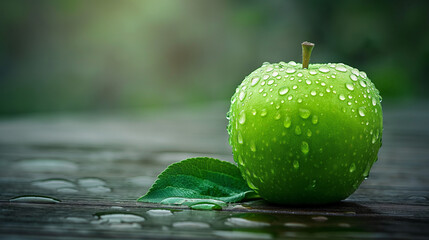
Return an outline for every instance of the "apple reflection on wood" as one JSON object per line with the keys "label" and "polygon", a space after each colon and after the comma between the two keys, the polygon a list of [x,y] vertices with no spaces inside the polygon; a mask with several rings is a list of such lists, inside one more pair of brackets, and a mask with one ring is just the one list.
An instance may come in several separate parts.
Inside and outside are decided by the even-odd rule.
{"label": "apple reflection on wood", "polygon": [[306,42],[302,44],[303,52],[303,65],[293,62],[265,63],[246,77],[236,90],[231,100],[231,106],[227,116],[229,120],[228,130],[234,158],[245,180],[261,197],[270,202],[284,204],[319,204],[335,202],[346,198],[356,190],[361,183],[369,174],[370,169],[377,158],[378,151],[381,146],[383,119],[379,92],[365,73],[343,63],[309,64],[310,55],[314,44]]}

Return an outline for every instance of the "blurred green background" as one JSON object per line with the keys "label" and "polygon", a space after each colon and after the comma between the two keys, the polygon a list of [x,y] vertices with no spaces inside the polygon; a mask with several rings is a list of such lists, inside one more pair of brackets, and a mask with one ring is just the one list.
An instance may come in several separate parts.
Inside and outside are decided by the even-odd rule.
{"label": "blurred green background", "polygon": [[0,116],[40,112],[138,110],[229,100],[236,87],[246,75],[266,61],[273,62],[294,60],[300,62],[300,43],[305,40],[316,43],[311,62],[343,62],[367,72],[385,99],[403,100],[426,98],[428,86],[429,56],[429,1],[211,1],[207,0],[95,1],[80,0],[24,1],[13,0],[0,2]]}

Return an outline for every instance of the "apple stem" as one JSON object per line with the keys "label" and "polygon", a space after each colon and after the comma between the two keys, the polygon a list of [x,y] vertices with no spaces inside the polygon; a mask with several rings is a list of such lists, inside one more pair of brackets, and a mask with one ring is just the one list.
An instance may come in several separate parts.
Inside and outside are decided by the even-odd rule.
{"label": "apple stem", "polygon": [[315,45],[316,44],[312,43],[306,41],[301,44],[302,46],[302,67],[303,69],[307,69],[309,65],[310,58],[312,50]]}

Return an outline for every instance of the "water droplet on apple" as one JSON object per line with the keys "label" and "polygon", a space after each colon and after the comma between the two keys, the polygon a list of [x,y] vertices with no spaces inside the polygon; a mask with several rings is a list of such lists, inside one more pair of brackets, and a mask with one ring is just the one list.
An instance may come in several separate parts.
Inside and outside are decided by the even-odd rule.
{"label": "water droplet on apple", "polygon": [[316,180],[312,180],[312,182],[310,184],[310,188],[315,188],[316,186]]}
{"label": "water droplet on apple", "polygon": [[286,71],[288,73],[294,73],[296,70],[297,69],[291,68],[287,68]]}
{"label": "water droplet on apple", "polygon": [[279,120],[281,117],[281,116],[280,112],[277,112],[274,117],[275,120]]}
{"label": "water droplet on apple", "polygon": [[275,71],[276,72],[273,72],[272,76],[275,77],[279,75],[279,73]]}
{"label": "water droplet on apple", "polygon": [[364,79],[368,78],[367,77],[366,73],[362,71],[358,74]]}
{"label": "water droplet on apple", "polygon": [[359,83],[361,86],[365,88],[366,87],[367,87],[366,83],[362,80],[360,80]]}
{"label": "water droplet on apple", "polygon": [[296,136],[297,135],[301,135],[302,133],[301,128],[298,126],[296,126],[295,131]]}
{"label": "water droplet on apple", "polygon": [[242,166],[244,166],[244,165],[241,155],[239,155],[238,158],[238,164]]}
{"label": "water droplet on apple", "polygon": [[312,70],[310,70],[309,73],[311,75],[315,75],[318,73],[316,71]]}
{"label": "water droplet on apple", "polygon": [[312,135],[312,133],[310,129],[307,129],[307,137],[311,137]]}
{"label": "water droplet on apple", "polygon": [[289,61],[288,64],[292,66],[296,66],[298,64],[294,61]]}
{"label": "water droplet on apple", "polygon": [[344,66],[340,65],[338,65],[335,69],[338,71],[342,72],[346,72],[347,70]]}
{"label": "water droplet on apple", "polygon": [[364,171],[362,175],[366,180],[369,176],[370,171],[372,163],[370,162],[368,162]]}
{"label": "water droplet on apple", "polygon": [[346,87],[348,90],[353,91],[354,90],[354,86],[350,83],[346,83]]}
{"label": "water droplet on apple", "polygon": [[293,163],[293,167],[296,169],[300,168],[299,167],[299,162],[296,160],[294,160]]}
{"label": "water droplet on apple", "polygon": [[255,116],[257,112],[256,109],[252,109],[252,115],[254,115]]}
{"label": "water droplet on apple", "polygon": [[339,97],[340,100],[343,101],[346,99],[344,95],[342,94],[340,94]]}
{"label": "water droplet on apple", "polygon": [[317,115],[313,115],[312,118],[312,122],[314,125],[318,123],[318,116]]}
{"label": "water droplet on apple", "polygon": [[372,105],[375,106],[376,106],[377,103],[375,98],[372,98]]}
{"label": "water droplet on apple", "polygon": [[303,141],[301,145],[301,149],[302,153],[307,154],[308,154],[309,150],[309,146],[307,142]]}
{"label": "water droplet on apple", "polygon": [[266,70],[266,72],[269,72],[273,70],[274,68],[270,66],[270,68],[269,66]]}
{"label": "water droplet on apple", "polygon": [[298,77],[302,77],[304,75],[302,73],[298,73],[297,75]]}
{"label": "water droplet on apple", "polygon": [[283,123],[285,128],[289,128],[291,125],[291,118],[288,116],[286,116]]}
{"label": "water droplet on apple", "polygon": [[317,92],[313,90],[313,92],[312,90],[310,94],[313,96],[314,96],[318,93]]}
{"label": "water droplet on apple", "polygon": [[267,114],[267,110],[266,109],[262,109],[260,115],[261,117],[265,117]]}
{"label": "water droplet on apple", "polygon": [[252,141],[250,144],[250,149],[252,152],[256,152],[256,146],[254,142]]}
{"label": "water droplet on apple", "polygon": [[242,110],[239,115],[239,119],[238,120],[240,124],[244,124],[246,120],[246,116],[244,110]]}
{"label": "water droplet on apple", "polygon": [[357,81],[357,76],[353,74],[351,74],[350,77],[352,81]]}
{"label": "water droplet on apple", "polygon": [[239,144],[243,144],[243,138],[240,132],[238,132],[238,134],[237,139]]}
{"label": "water droplet on apple", "polygon": [[306,119],[311,115],[311,114],[310,110],[306,109],[301,109],[303,108],[299,109],[299,114],[301,118]]}
{"label": "water droplet on apple", "polygon": [[283,87],[279,89],[279,95],[283,95],[282,96],[288,93],[289,89],[287,87]]}
{"label": "water droplet on apple", "polygon": [[243,101],[244,97],[245,99],[246,93],[243,91],[241,91],[239,95],[240,102],[241,101]]}
{"label": "water droplet on apple", "polygon": [[373,135],[372,138],[371,142],[373,143],[371,144],[375,144],[377,139],[376,135]]}
{"label": "water droplet on apple", "polygon": [[306,82],[309,86],[312,82],[311,81],[307,79]]}
{"label": "water droplet on apple", "polygon": [[354,75],[358,76],[359,74],[359,70],[358,69],[354,69],[351,71]]}
{"label": "water droplet on apple", "polygon": [[254,86],[259,82],[260,78],[258,77],[254,77],[251,81],[251,86]]}
{"label": "water droplet on apple", "polygon": [[268,85],[272,85],[274,82],[274,80],[270,80],[267,82]]}
{"label": "water droplet on apple", "polygon": [[295,85],[291,88],[295,90],[296,88],[297,90],[297,85]]}
{"label": "water droplet on apple", "polygon": [[328,68],[323,66],[318,69],[318,70],[323,73],[327,73],[331,70]]}
{"label": "water droplet on apple", "polygon": [[365,116],[365,108],[364,107],[360,107],[358,110],[360,116],[363,116],[361,117]]}
{"label": "water droplet on apple", "polygon": [[356,166],[353,162],[350,166],[349,171],[351,173],[355,171],[356,170]]}

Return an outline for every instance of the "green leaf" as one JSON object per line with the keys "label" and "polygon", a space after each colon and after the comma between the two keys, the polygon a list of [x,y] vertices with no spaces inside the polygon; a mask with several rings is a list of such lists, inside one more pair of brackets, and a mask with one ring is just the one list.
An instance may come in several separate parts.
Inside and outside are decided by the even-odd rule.
{"label": "green leaf", "polygon": [[218,202],[208,201],[203,199],[216,200],[227,202],[238,202],[250,198],[255,198],[256,194],[253,190],[249,188],[236,165],[228,162],[205,157],[187,159],[171,165],[158,176],[158,178],[146,194],[137,200],[141,202],[172,204],[181,204],[190,206],[198,204],[213,204],[223,206]]}

